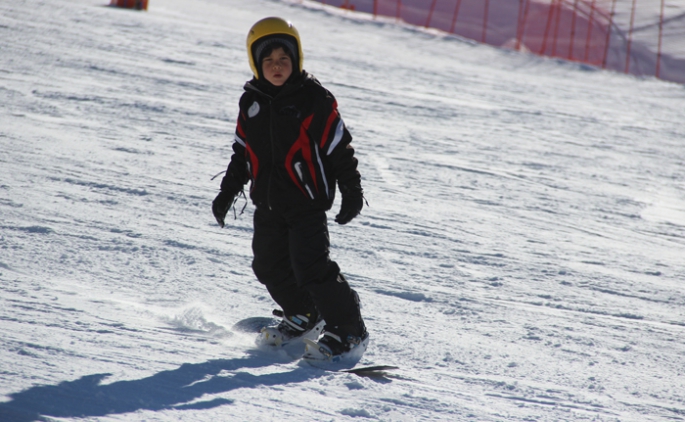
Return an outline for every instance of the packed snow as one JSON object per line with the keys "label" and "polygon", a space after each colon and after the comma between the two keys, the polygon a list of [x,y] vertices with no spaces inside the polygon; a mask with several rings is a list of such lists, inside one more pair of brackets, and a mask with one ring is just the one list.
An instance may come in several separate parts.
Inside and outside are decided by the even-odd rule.
{"label": "packed snow", "polygon": [[[147,13],[104,6],[105,0],[0,1],[0,418],[1,422],[56,421],[685,421],[685,86],[650,78],[640,78],[493,47],[307,1],[229,0],[152,0]],[[272,14],[292,20],[302,36],[306,68],[336,95],[341,113],[353,136],[369,206],[347,227],[331,222],[332,255],[360,294],[371,343],[360,365],[395,365],[401,368],[374,378],[323,371],[281,354],[255,350],[254,335],[232,328],[240,319],[269,315],[275,305],[251,272],[252,204],[239,203],[226,228],[220,230],[209,210],[221,178],[212,179],[229,161],[242,85],[250,76],[244,41],[251,24]]]}

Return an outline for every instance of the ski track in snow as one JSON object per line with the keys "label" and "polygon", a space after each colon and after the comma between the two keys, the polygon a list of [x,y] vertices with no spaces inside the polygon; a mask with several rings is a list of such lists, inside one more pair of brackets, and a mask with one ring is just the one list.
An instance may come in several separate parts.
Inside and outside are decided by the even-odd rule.
{"label": "ski track in snow", "polygon": [[[685,277],[685,88],[681,85],[599,71],[582,65],[510,52],[309,2],[217,0],[151,2],[147,14],[111,8],[95,0],[24,1],[0,3],[0,327],[0,421],[66,420],[215,421],[219,420],[548,421],[570,420],[609,421],[685,420],[685,294],[681,285]],[[368,205],[350,226],[330,225],[334,256],[359,292],[372,342],[361,363],[399,365],[400,369],[378,379],[322,372],[280,354],[254,351],[252,335],[230,330],[234,323],[249,316],[268,316],[274,304],[250,272],[252,206],[221,231],[209,211],[220,180],[209,180],[229,163],[238,99],[249,75],[243,37],[255,21],[270,14],[291,18],[304,40],[305,66],[335,94],[356,146]]]}

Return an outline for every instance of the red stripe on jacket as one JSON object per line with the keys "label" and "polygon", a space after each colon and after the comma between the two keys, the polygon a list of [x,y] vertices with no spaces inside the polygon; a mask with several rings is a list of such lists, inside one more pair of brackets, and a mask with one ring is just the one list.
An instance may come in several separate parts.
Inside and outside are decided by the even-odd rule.
{"label": "red stripe on jacket", "polygon": [[291,148],[286,157],[285,164],[287,170],[290,176],[295,183],[304,194],[307,195],[303,187],[303,181],[300,181],[294,173],[292,163],[294,156],[297,151],[301,151],[304,159],[308,167],[313,180],[314,186],[318,193],[318,186],[316,178],[315,167],[312,159],[308,133],[307,132],[314,115],[311,115],[302,122],[300,129],[300,134],[298,138]]}

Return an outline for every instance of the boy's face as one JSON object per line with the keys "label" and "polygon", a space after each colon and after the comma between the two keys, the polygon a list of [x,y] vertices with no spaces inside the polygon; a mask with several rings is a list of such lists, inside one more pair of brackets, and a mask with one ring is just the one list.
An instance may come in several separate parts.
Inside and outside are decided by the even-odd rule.
{"label": "boy's face", "polygon": [[270,55],[264,58],[262,62],[262,73],[267,81],[276,86],[282,86],[292,74],[292,61],[289,55],[280,47],[273,50]]}

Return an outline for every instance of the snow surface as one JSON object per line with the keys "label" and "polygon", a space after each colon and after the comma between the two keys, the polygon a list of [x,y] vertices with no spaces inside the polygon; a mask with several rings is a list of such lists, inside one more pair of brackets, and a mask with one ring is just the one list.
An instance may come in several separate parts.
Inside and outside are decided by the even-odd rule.
{"label": "snow surface", "polygon": [[[685,86],[649,78],[638,78],[501,49],[306,2],[254,0],[152,0],[148,13],[104,7],[101,0],[0,1],[0,421],[44,420],[133,421],[642,421],[685,420]],[[398,365],[402,368],[378,379],[326,372],[254,350],[252,336],[231,329],[242,318],[268,315],[275,305],[251,273],[251,205],[223,231],[216,225],[209,209],[220,182],[210,177],[226,168],[230,155],[239,95],[250,74],[244,49],[245,34],[254,22],[267,15],[285,16],[295,23],[304,41],[305,66],[333,91],[356,145],[369,207],[348,226],[331,225],[333,255],[360,294],[372,342],[361,363]]]}

